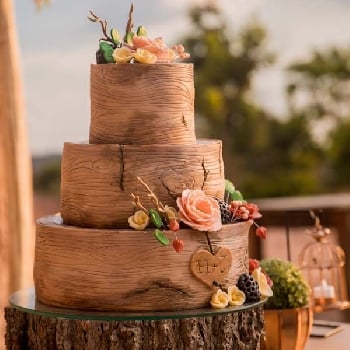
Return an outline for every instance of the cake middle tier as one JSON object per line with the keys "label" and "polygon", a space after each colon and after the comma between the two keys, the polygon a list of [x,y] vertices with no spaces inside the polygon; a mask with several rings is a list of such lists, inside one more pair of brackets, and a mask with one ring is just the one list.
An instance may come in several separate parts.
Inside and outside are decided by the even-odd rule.
{"label": "cake middle tier", "polygon": [[107,144],[65,143],[62,156],[61,173],[61,213],[64,223],[81,227],[110,228],[122,228],[128,226],[128,217],[134,213],[134,206],[131,193],[140,196],[141,201],[146,208],[153,208],[154,204],[148,198],[146,189],[136,177],[140,177],[158,197],[163,204],[176,207],[175,201],[181,194],[184,189],[202,189],[207,195],[222,198],[224,194],[224,166],[222,158],[222,144],[220,140],[198,140],[196,144],[188,145],[125,145]]}

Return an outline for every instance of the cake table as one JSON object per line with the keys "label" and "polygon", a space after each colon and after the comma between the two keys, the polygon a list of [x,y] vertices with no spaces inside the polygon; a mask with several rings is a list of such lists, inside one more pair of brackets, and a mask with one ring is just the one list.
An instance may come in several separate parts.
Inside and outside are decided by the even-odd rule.
{"label": "cake table", "polygon": [[189,311],[120,313],[72,310],[50,307],[38,302],[35,297],[35,289],[31,288],[18,291],[11,295],[9,302],[10,306],[5,309],[5,317],[7,324],[5,340],[7,349],[82,349],[86,350],[107,349],[149,350],[164,349],[213,349],[217,350],[224,349],[255,350],[260,348],[260,341],[264,326],[263,311],[263,300],[256,303],[222,309],[198,309]]}

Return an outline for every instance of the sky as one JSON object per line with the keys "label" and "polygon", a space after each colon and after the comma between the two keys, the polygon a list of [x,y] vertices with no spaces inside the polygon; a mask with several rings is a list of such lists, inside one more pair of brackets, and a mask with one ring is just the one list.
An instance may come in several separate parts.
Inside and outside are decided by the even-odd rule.
{"label": "sky", "polygon": [[[87,20],[88,11],[92,10],[102,18],[106,18],[110,27],[114,27],[124,32],[131,0],[52,0],[50,5],[37,12],[32,0],[15,0],[15,9],[26,114],[26,119],[31,153],[36,156],[61,152],[64,141],[77,142],[88,140],[90,116],[89,85],[90,64],[95,62],[95,53],[101,33],[100,26]],[[313,50],[337,46],[345,47],[350,45],[350,0],[216,0],[219,5],[224,11],[228,24],[234,33],[250,20],[257,19],[268,31],[268,48],[276,54],[277,60],[273,66],[260,72],[254,79],[253,98],[277,116],[283,116],[285,109],[285,102],[283,89],[286,83],[284,68],[292,61],[306,59]],[[144,25],[150,37],[162,36],[170,46],[191,30],[187,13],[191,4],[207,2],[205,0],[134,0],[134,18],[135,26]]]}

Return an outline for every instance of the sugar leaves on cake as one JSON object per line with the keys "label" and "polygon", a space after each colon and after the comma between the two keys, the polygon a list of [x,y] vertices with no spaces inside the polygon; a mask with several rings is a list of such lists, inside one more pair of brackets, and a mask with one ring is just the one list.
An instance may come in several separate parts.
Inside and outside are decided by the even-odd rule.
{"label": "sugar leaves on cake", "polygon": [[134,32],[133,11],[133,3],[131,6],[124,36],[121,36],[120,32],[114,28],[110,29],[108,34],[107,21],[100,18],[91,10],[88,20],[101,24],[103,36],[99,41],[99,48],[96,54],[96,60],[98,64],[109,63],[116,63],[120,64],[129,63],[142,63],[146,64],[163,63],[171,63],[188,58],[190,54],[185,52],[184,48],[181,44],[175,45],[169,49],[161,37],[152,39],[147,36],[147,32],[144,26],[139,26]]}

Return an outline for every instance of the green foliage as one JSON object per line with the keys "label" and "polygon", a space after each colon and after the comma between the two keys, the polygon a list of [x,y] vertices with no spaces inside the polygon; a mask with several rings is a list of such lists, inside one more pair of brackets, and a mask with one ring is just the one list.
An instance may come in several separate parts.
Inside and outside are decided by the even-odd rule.
{"label": "green foliage", "polygon": [[321,171],[320,159],[322,159],[323,153],[319,146],[313,142],[307,126],[307,120],[302,116],[294,116],[284,121],[280,121],[271,119],[266,127],[266,131],[265,141],[260,144],[254,144],[253,142],[248,151],[246,169],[241,187],[244,192],[254,193],[255,196],[278,196],[293,195],[307,192],[312,193],[319,192],[322,188],[319,182]]}
{"label": "green foliage", "polygon": [[290,110],[294,113],[302,114],[307,118],[310,125],[320,124],[329,129],[325,134],[322,140],[316,138],[324,148],[324,165],[327,169],[327,176],[324,180],[326,186],[332,190],[337,189],[350,189],[350,183],[349,149],[350,129],[350,107],[349,103],[350,97],[350,48],[332,48],[321,51],[315,51],[309,60],[292,64],[288,69],[291,74],[290,83],[287,89],[289,100]]}
{"label": "green foliage", "polygon": [[60,191],[61,167],[60,160],[53,160],[43,165],[39,170],[34,173],[34,190],[37,192],[53,195],[59,195]]}
{"label": "green foliage", "polygon": [[349,188],[350,180],[350,120],[344,120],[337,125],[330,134],[330,145],[328,149],[328,154],[330,165],[331,176],[330,181],[330,185],[340,187]]}
{"label": "green foliage", "polygon": [[272,291],[273,289],[273,296],[269,298],[265,305],[265,308],[270,309],[276,309],[295,308],[304,306],[309,304],[310,288],[304,279],[300,270],[293,264],[289,262],[277,259],[268,259],[260,261],[260,266],[264,269],[273,282]]}
{"label": "green foliage", "polygon": [[[321,119],[331,119],[338,121],[342,118],[350,116],[350,108],[348,102],[350,95],[350,67],[349,63],[350,59],[350,49],[331,48],[323,51],[315,51],[309,60],[302,62],[297,62],[289,66],[290,78],[290,82],[287,91],[291,108],[305,114],[310,118]],[[301,95],[304,103],[299,102]]]}
{"label": "green foliage", "polygon": [[[237,190],[231,181],[227,179],[225,179],[225,193],[227,193],[230,201],[238,200],[239,201],[244,201],[243,196],[241,192]],[[226,196],[225,197],[226,199]]]}

